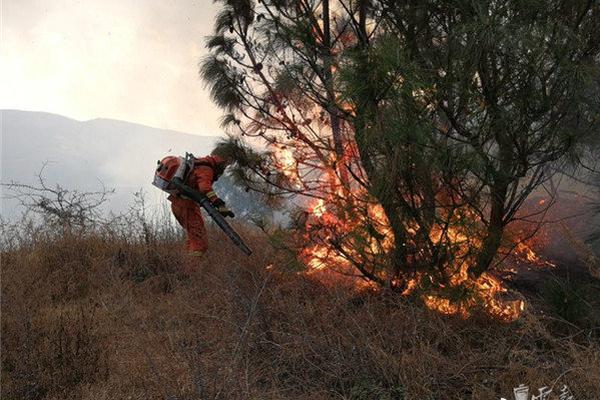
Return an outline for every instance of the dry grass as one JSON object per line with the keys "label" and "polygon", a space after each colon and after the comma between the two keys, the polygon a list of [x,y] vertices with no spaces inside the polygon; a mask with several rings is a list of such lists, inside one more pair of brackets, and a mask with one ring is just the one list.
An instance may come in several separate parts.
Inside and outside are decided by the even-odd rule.
{"label": "dry grass", "polygon": [[190,276],[184,273],[187,261],[176,242],[138,244],[91,235],[68,235],[54,239],[46,239],[2,254],[2,399],[448,399],[498,399],[501,395],[508,397],[520,382],[535,387],[568,384],[578,399],[597,399],[600,392],[600,348],[597,331],[568,327],[555,330],[555,320],[528,312],[518,322],[507,325],[476,316],[468,321],[437,315],[394,295],[383,293],[357,293],[342,285],[330,287],[310,278],[265,268],[268,264],[281,262],[263,237],[248,233],[255,255],[246,259],[217,232],[212,232],[211,251]]}

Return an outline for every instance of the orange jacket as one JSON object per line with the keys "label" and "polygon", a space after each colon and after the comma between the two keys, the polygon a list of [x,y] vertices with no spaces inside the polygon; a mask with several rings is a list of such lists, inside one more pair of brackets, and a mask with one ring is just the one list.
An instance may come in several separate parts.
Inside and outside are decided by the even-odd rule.
{"label": "orange jacket", "polygon": [[194,167],[188,178],[188,185],[196,189],[205,194],[209,193],[213,190],[212,186],[214,181],[215,181],[219,178],[223,171],[223,161],[220,157],[214,156],[207,156],[195,160]]}

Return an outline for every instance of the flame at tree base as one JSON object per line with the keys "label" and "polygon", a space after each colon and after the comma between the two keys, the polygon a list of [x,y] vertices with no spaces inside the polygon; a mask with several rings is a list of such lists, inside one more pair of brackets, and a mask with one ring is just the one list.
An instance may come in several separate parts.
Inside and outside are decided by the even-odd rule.
{"label": "flame at tree base", "polygon": [[[479,215],[466,205],[458,205],[453,192],[440,189],[436,204],[446,205],[436,208],[436,218],[430,222],[407,218],[401,227],[396,222],[395,231],[404,239],[398,244],[383,207],[360,185],[343,186],[332,168],[314,174],[313,200],[301,206],[298,242],[304,244],[298,258],[307,267],[303,273],[315,276],[324,282],[335,284],[350,283],[358,290],[375,290],[389,288],[399,291],[402,295],[420,298],[427,308],[443,314],[467,318],[480,310],[501,321],[513,321],[519,318],[525,306],[524,301],[509,299],[510,294],[501,280],[488,272],[473,277],[468,269],[475,264],[485,236],[485,227]],[[288,148],[280,148],[275,151],[277,165],[290,182],[300,187],[305,180],[299,173],[298,160],[306,160]],[[516,239],[513,249],[518,259],[530,264],[549,266],[526,244]],[[405,246],[407,256],[396,258],[395,246]],[[358,160],[357,152],[349,152],[347,159]],[[412,199],[417,209],[421,200],[418,196]],[[498,270],[499,276],[506,271]]]}
{"label": "flame at tree base", "polygon": [[[467,318],[477,312],[482,312],[500,321],[509,322],[517,320],[521,315],[525,307],[524,301],[503,299],[509,293],[502,281],[489,273],[484,273],[477,277],[469,276],[467,256],[459,266],[449,266],[449,279],[447,283],[435,282],[431,276],[424,272],[416,272],[411,276],[405,277],[404,282],[390,281],[388,287],[402,288],[402,296],[415,296],[421,299],[425,307],[442,314]],[[314,237],[307,236],[303,239],[313,244],[303,249],[300,254],[300,259],[308,268],[303,273],[319,277],[323,281],[335,284],[350,279],[357,290],[381,290],[387,286],[365,278],[364,274],[359,274],[347,255],[355,256],[368,263],[369,257],[384,256],[389,253],[393,241],[385,216],[380,207],[376,205],[368,208],[365,214],[372,224],[375,219],[379,233],[385,238],[376,243],[366,243],[366,249],[359,257],[350,246],[333,246],[330,238],[341,235],[348,235],[360,226],[360,219],[351,220],[340,218],[327,207],[324,201],[318,200],[309,208],[312,221],[307,222],[308,232],[313,225],[322,236],[318,243],[314,243]],[[458,232],[450,232],[449,235],[454,242],[465,248],[474,242],[466,239],[465,235]],[[518,250],[527,261],[534,259],[539,262],[540,258],[528,247],[523,244]],[[378,275],[385,282],[385,275]]]}
{"label": "flame at tree base", "polygon": [[502,294],[508,292],[500,280],[484,272],[478,279],[468,279],[461,283],[461,288],[470,292],[467,298],[463,300],[452,300],[448,298],[436,295],[423,295],[422,299],[424,303],[428,308],[446,315],[457,315],[464,318],[468,318],[474,310],[481,309],[490,315],[500,320],[507,322],[511,322],[519,318],[524,309],[525,305],[523,300],[502,300],[498,298]]}
{"label": "flame at tree base", "polygon": [[[522,299],[512,300],[502,299],[509,291],[499,279],[485,272],[478,279],[470,278],[447,286],[433,288],[431,283],[427,276],[420,274],[418,278],[413,278],[407,281],[403,291],[399,294],[405,297],[418,297],[428,309],[449,316],[457,316],[465,319],[471,317],[475,312],[484,313],[498,320],[505,322],[512,322],[519,319],[525,308],[525,303]],[[333,269],[315,259],[311,261],[318,267],[312,268],[309,264],[307,270],[300,273],[316,277],[322,282],[334,285],[342,283],[349,284],[358,291],[375,291],[384,290],[385,287],[358,276],[350,271],[343,271],[338,264]]]}

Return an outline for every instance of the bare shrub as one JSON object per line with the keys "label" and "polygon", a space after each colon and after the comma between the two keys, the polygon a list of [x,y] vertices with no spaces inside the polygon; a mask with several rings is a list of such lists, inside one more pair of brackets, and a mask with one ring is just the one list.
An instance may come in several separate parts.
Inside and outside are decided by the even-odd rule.
{"label": "bare shrub", "polygon": [[101,188],[97,191],[82,191],[75,189],[67,189],[58,184],[52,187],[47,183],[44,174],[45,164],[37,175],[37,183],[32,185],[15,182],[1,184],[9,193],[8,198],[18,200],[25,210],[38,214],[49,224],[69,230],[94,225],[101,221],[102,217],[101,206],[107,201],[108,197],[115,190],[109,190],[100,182]]}

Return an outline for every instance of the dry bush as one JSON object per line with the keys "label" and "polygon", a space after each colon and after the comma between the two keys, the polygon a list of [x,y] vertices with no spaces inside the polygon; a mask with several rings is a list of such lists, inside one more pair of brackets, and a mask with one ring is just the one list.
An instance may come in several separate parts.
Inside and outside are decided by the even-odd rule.
{"label": "dry bush", "polygon": [[8,379],[4,379],[3,396],[8,399],[39,399],[51,396],[70,397],[78,386],[85,383],[92,383],[106,375],[106,351],[102,349],[97,324],[94,319],[92,308],[78,307],[76,309],[54,310],[23,315],[18,318],[3,318],[3,373]]}
{"label": "dry bush", "polygon": [[239,227],[255,252],[249,259],[231,245],[220,231],[210,227],[210,253],[198,263],[186,258],[176,239],[147,240],[89,232],[83,235],[41,236],[24,247],[5,250],[2,254],[2,399],[313,399],[493,399],[510,395],[513,387],[523,382],[533,386],[569,384],[577,399],[593,399],[600,390],[600,348],[597,329],[553,330],[556,320],[529,311],[516,323],[504,324],[479,315],[467,320],[443,317],[392,293],[357,291],[343,283],[326,283],[277,268],[286,261],[269,244],[265,237],[249,228]]}
{"label": "dry bush", "polygon": [[102,334],[95,316],[96,306],[90,291],[92,278],[89,274],[91,241],[72,239],[40,243],[38,248],[2,253],[2,352],[3,398],[16,399],[38,399],[71,394],[81,384],[94,382],[106,374],[107,352],[102,347]]}

